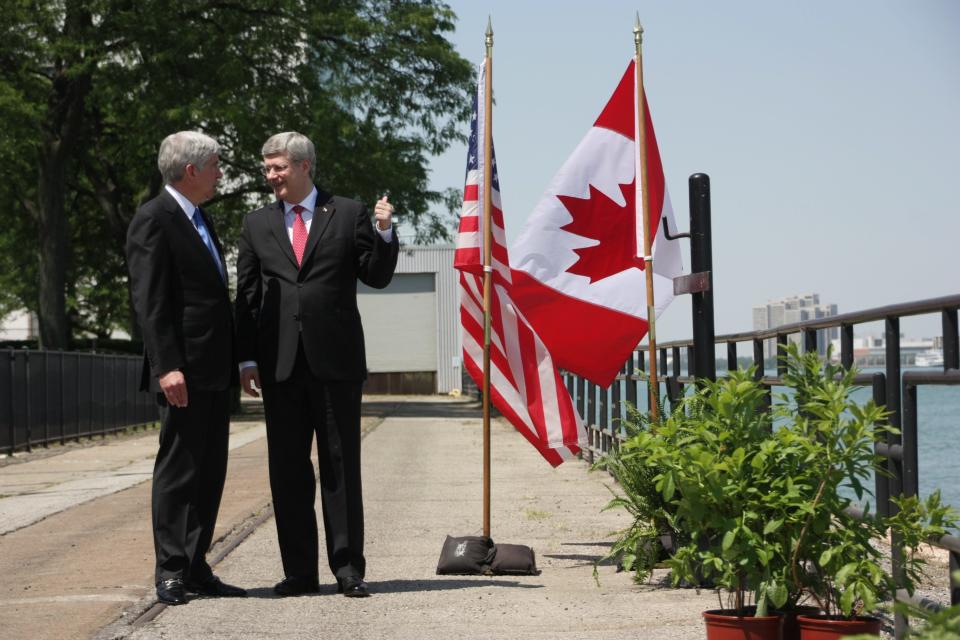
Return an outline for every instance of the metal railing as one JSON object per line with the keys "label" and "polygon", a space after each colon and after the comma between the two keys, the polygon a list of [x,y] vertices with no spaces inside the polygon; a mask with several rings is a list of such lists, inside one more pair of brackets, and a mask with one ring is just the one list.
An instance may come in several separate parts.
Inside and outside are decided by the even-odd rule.
{"label": "metal railing", "polygon": [[18,349],[0,351],[0,453],[10,453],[20,450],[31,450],[34,446],[65,442],[93,436],[101,436],[135,426],[158,421],[158,411],[153,395],[138,391],[142,362],[142,357],[90,353]]}
{"label": "metal railing", "polygon": [[[783,365],[777,364],[776,375],[766,375],[763,342],[771,339],[784,346],[792,335],[798,335],[805,351],[818,349],[818,331],[837,328],[840,332],[840,363],[848,368],[854,364],[854,327],[864,323],[883,322],[885,335],[885,369],[883,373],[857,376],[856,384],[872,387],[875,403],[887,407],[889,423],[901,433],[889,434],[887,442],[878,444],[876,452],[886,458],[889,478],[877,473],[875,492],[878,512],[882,515],[894,514],[896,507],[890,496],[918,496],[920,472],[918,451],[917,388],[925,385],[960,386],[960,337],[958,333],[958,313],[960,294],[888,306],[785,325],[772,329],[715,336],[708,360],[712,360],[716,346],[726,346],[727,370],[738,368],[738,344],[749,344],[757,378],[768,390],[768,400],[772,387],[782,385]],[[624,436],[619,425],[624,412],[623,400],[639,408],[638,399],[646,395],[645,353],[642,347],[632,355],[611,387],[604,389],[568,372],[564,373],[566,384],[588,429],[588,445],[581,453],[591,465],[596,459],[618,447]],[[900,324],[902,318],[935,313],[941,316],[944,363],[941,371],[902,371]],[[697,371],[683,371],[684,355],[688,367],[699,361],[707,372],[715,371],[715,362],[704,363],[704,348],[695,353],[694,339],[658,344],[660,391],[672,406],[678,401],[685,385],[693,383],[697,376]],[[960,583],[953,579],[953,572],[960,569],[960,538],[948,535],[930,543],[949,552],[951,604],[960,604]],[[896,614],[895,630],[897,639],[907,637],[907,618]],[[934,603],[907,598],[905,592],[899,590],[897,598],[928,606]],[[900,572],[901,559],[894,556],[894,576]]]}

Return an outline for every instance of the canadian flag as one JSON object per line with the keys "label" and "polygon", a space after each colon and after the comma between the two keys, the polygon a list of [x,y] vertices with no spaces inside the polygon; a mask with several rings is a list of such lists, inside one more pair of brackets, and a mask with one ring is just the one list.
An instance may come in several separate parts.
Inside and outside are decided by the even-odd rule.
{"label": "canadian flag", "polygon": [[[648,329],[640,162],[636,131],[637,116],[635,63],[631,61],[617,88],[597,120],[551,182],[510,251],[513,299],[549,350],[556,365],[583,376],[603,387],[608,387]],[[659,316],[673,298],[673,279],[684,271],[678,242],[665,239],[661,220],[668,219],[671,229],[676,230],[649,110],[646,108],[647,175],[653,248],[655,314]]]}

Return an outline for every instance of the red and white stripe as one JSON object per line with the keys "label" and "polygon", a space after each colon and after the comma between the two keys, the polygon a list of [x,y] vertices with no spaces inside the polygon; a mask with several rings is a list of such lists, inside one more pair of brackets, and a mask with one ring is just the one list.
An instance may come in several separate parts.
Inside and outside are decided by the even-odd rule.
{"label": "red and white stripe", "polygon": [[[492,271],[490,373],[491,402],[540,453],[553,466],[574,455],[587,443],[585,429],[559,373],[543,343],[511,299],[512,284],[498,183],[495,170],[491,197],[492,225]],[[465,367],[480,387],[483,383],[483,282],[482,243],[483,239],[482,202],[483,171],[488,170],[478,133],[483,131],[484,79],[485,68],[481,64],[474,124],[468,156],[468,166],[454,266],[460,271],[461,305],[460,313],[463,330],[463,355]]]}

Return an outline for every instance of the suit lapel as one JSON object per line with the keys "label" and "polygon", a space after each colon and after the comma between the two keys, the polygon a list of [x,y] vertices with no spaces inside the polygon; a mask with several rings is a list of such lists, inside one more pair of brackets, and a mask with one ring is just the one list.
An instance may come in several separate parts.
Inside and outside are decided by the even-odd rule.
{"label": "suit lapel", "polygon": [[283,202],[279,201],[273,205],[273,210],[268,212],[267,219],[269,228],[284,255],[289,259],[294,268],[298,268],[296,258],[294,254],[291,242],[287,233],[284,217],[284,207]]}
{"label": "suit lapel", "polygon": [[203,242],[197,230],[186,216],[183,210],[175,199],[164,189],[163,195],[166,199],[167,210],[173,219],[173,225],[184,238],[188,245],[192,246],[194,251],[205,251],[209,257],[209,252]]}
{"label": "suit lapel", "polygon": [[318,195],[316,201],[313,218],[304,253],[303,259],[305,263],[313,251],[316,247],[327,228],[335,213],[335,209],[331,195],[318,190]]}
{"label": "suit lapel", "polygon": [[[225,282],[217,268],[210,253],[192,222],[188,219],[177,201],[164,189],[161,196],[165,198],[164,204],[167,211],[173,218],[173,225],[184,239],[187,244],[193,247],[192,251],[201,253],[205,262],[210,267],[212,276],[222,285],[226,286]],[[209,220],[201,208],[201,213],[221,258],[221,264],[223,264],[223,253]],[[227,272],[224,264],[224,274]]]}

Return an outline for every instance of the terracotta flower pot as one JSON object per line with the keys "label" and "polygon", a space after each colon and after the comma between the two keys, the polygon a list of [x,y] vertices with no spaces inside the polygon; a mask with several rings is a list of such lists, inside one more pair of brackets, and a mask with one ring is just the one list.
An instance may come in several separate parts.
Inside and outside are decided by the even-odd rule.
{"label": "terracotta flower pot", "polygon": [[801,615],[806,616],[813,616],[818,615],[821,611],[817,606],[799,606],[792,609],[786,610],[778,610],[774,612],[781,614],[783,618],[782,631],[782,640],[800,640],[800,629],[796,618]]}
{"label": "terracotta flower pot", "polygon": [[800,640],[834,640],[858,634],[871,634],[879,636],[880,628],[880,620],[872,617],[858,617],[851,619],[819,615],[815,616],[800,615],[796,618],[800,629]]}
{"label": "terracotta flower pot", "polygon": [[781,640],[781,615],[775,615],[759,617],[751,616],[737,616],[733,610],[712,610],[703,612],[706,628],[706,640]]}

